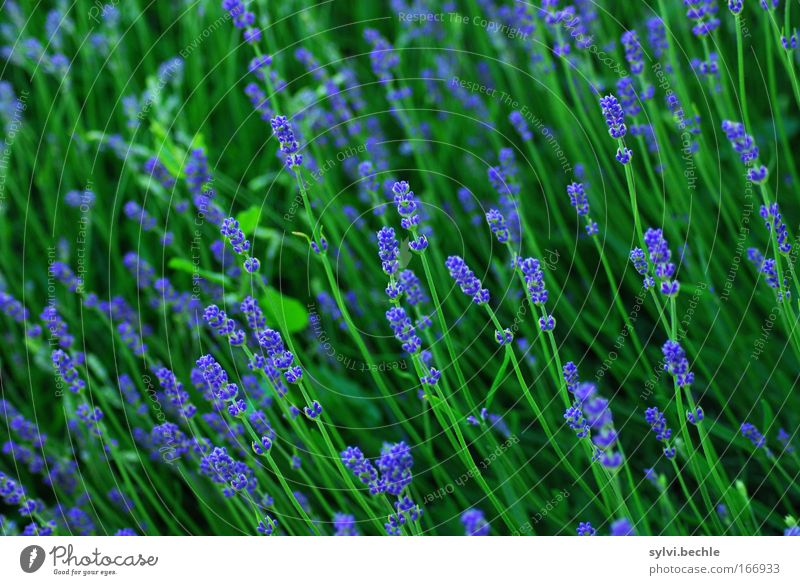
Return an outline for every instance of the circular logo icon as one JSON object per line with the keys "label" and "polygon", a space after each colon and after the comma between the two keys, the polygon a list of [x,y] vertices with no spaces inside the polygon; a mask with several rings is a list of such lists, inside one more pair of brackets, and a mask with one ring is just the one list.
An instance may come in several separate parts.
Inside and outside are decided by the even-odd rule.
{"label": "circular logo icon", "polygon": [[30,545],[23,549],[20,555],[20,565],[22,570],[27,573],[33,573],[40,569],[44,562],[46,554],[44,549],[37,545]]}

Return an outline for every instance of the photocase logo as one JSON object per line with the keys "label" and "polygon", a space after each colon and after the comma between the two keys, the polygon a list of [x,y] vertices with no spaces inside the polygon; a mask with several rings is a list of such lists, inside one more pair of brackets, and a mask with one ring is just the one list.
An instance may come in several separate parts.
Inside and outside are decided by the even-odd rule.
{"label": "photocase logo", "polygon": [[44,549],[37,545],[30,545],[23,549],[20,555],[20,565],[22,570],[27,573],[33,573],[40,569],[45,560],[46,554]]}

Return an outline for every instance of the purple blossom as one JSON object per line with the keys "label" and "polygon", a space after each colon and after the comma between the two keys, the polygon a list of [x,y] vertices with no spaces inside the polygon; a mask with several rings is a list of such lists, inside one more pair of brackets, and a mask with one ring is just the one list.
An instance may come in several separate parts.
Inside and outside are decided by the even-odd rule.
{"label": "purple blossom", "polygon": [[302,165],[303,161],[303,155],[298,153],[300,146],[296,139],[291,125],[285,116],[277,116],[270,121],[274,136],[277,138],[280,145],[280,151],[286,156],[285,163],[289,169],[293,169]]}
{"label": "purple blossom", "polygon": [[496,209],[491,209],[486,214],[486,219],[490,227],[490,229],[500,243],[505,243],[509,241],[510,234],[504,217],[501,212]]}
{"label": "purple blossom", "polygon": [[689,369],[689,364],[685,352],[678,342],[671,340],[667,340],[663,346],[662,350],[664,357],[664,370],[674,377],[676,382],[677,386],[681,388],[689,386],[694,382],[694,374]]}
{"label": "purple blossom", "polygon": [[411,354],[417,353],[421,347],[421,339],[417,336],[415,328],[405,311],[402,307],[394,307],[386,311],[386,317],[394,333],[396,339],[401,342],[403,350]]}
{"label": "purple blossom", "polygon": [[470,296],[475,304],[482,305],[489,303],[490,295],[488,289],[482,288],[481,282],[468,267],[462,258],[455,256],[449,256],[445,263],[451,277],[453,278],[464,294]]}
{"label": "purple blossom", "polygon": [[485,518],[484,514],[480,509],[471,508],[463,513],[461,516],[461,521],[464,527],[466,536],[488,536],[490,529],[490,524]]}
{"label": "purple blossom", "polygon": [[773,203],[768,206],[762,205],[760,209],[760,215],[765,221],[765,225],[768,230],[775,233],[779,250],[785,254],[790,254],[792,246],[789,240],[787,227],[783,220],[777,203]]}
{"label": "purple blossom", "polygon": [[624,121],[624,113],[617,99],[614,95],[610,94],[600,99],[600,103],[606,123],[609,129],[609,133],[612,138],[618,139],[624,137],[627,131]]}

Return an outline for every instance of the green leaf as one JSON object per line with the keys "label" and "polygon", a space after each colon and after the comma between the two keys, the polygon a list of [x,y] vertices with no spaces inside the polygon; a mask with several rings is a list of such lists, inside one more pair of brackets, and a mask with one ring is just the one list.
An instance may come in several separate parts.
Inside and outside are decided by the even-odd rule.
{"label": "green leaf", "polygon": [[193,278],[196,275],[200,276],[210,281],[222,284],[226,282],[225,276],[222,274],[201,269],[188,259],[180,258],[171,258],[168,263],[168,267],[171,269],[188,273],[193,275]]}
{"label": "green leaf", "polygon": [[240,227],[245,234],[253,234],[258,224],[261,212],[258,206],[253,206],[238,214],[236,218],[240,225]]}
{"label": "green leaf", "polygon": [[486,410],[490,409],[496,392],[500,386],[501,382],[504,378],[509,362],[509,352],[505,352],[504,360],[499,371],[498,372],[493,381],[486,400]]}
{"label": "green leaf", "polygon": [[266,316],[271,323],[285,329],[287,332],[292,333],[304,330],[307,326],[309,321],[307,308],[298,300],[284,295],[272,287],[267,287],[263,302],[264,309]]}

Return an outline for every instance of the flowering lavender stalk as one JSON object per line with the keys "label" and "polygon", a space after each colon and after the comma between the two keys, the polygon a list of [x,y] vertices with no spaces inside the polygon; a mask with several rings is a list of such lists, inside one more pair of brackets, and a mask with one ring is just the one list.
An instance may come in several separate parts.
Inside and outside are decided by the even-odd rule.
{"label": "flowering lavender stalk", "polygon": [[411,471],[413,460],[410,447],[402,441],[394,444],[384,443],[381,453],[374,464],[366,458],[358,447],[348,447],[340,453],[342,462],[346,468],[351,470],[358,480],[369,487],[371,495],[376,496],[384,493],[393,495],[398,498],[394,505],[395,512],[389,516],[385,528],[388,535],[401,535],[403,526],[410,522],[416,522],[422,514],[421,508],[413,502],[408,495],[404,495],[413,478]]}
{"label": "flowering lavender stalk", "polygon": [[590,427],[584,416],[581,406],[577,403],[574,403],[573,405],[567,408],[564,414],[564,418],[567,422],[568,426],[574,431],[579,439],[588,436],[590,433]]}
{"label": "flowering lavender stalk", "polygon": [[652,17],[647,20],[648,37],[648,41],[651,47],[653,54],[656,59],[660,59],[667,50],[668,46],[666,35],[666,32],[663,20],[659,17]]}
{"label": "flowering lavender stalk", "polygon": [[79,393],[86,387],[86,383],[79,375],[75,363],[72,359],[65,351],[59,349],[52,352],[52,362],[58,374],[67,385],[69,390],[74,393]]}
{"label": "flowering lavender stalk", "polygon": [[668,297],[677,295],[680,287],[679,282],[673,278],[676,268],[671,261],[671,252],[661,229],[649,228],[643,237],[648,251],[647,257],[641,248],[634,248],[630,254],[630,259],[638,273],[644,277],[643,283],[646,290],[650,288],[656,283],[653,275],[659,279],[661,292]]}
{"label": "flowering lavender stalk", "polygon": [[663,451],[665,456],[670,459],[674,458],[676,454],[676,448],[671,446],[672,430],[668,426],[665,416],[661,413],[657,407],[650,407],[645,412],[645,420],[655,434],[657,440],[665,444]]}
{"label": "flowering lavender stalk", "polygon": [[697,425],[704,419],[705,415],[703,409],[698,406],[692,411],[690,410],[686,412],[687,420],[690,424]]}
{"label": "flowering lavender stalk", "polygon": [[266,371],[270,365],[276,369],[282,371],[286,382],[292,384],[299,383],[303,376],[303,372],[302,368],[294,363],[295,359],[293,354],[285,349],[283,341],[279,333],[271,329],[266,329],[259,334],[258,338],[258,342],[261,347],[266,350],[267,356],[271,362],[266,364],[257,362],[251,365],[258,369],[263,369]]}
{"label": "flowering lavender stalk", "polygon": [[694,381],[694,375],[689,369],[689,363],[687,358],[685,352],[678,342],[671,340],[667,340],[663,346],[662,350],[664,357],[664,370],[675,378],[676,385],[680,388],[689,387]]}
{"label": "flowering lavender stalk", "polygon": [[217,334],[228,339],[229,343],[234,347],[244,345],[246,338],[244,331],[240,329],[235,321],[227,316],[226,312],[213,304],[206,307],[204,314],[204,318],[210,327],[214,329]]}
{"label": "flowering lavender stalk", "polygon": [[545,305],[549,295],[544,282],[544,273],[541,267],[541,263],[538,259],[532,258],[526,258],[524,259],[516,258],[516,269],[520,271],[526,288],[526,292],[530,302],[534,305],[540,307],[542,314],[539,320],[540,329],[545,332],[554,330],[555,325],[555,320],[553,315],[547,313],[545,309]]}
{"label": "flowering lavender stalk", "polygon": [[748,179],[754,183],[760,184],[765,182],[768,175],[768,171],[766,167],[758,164],[759,150],[752,136],[746,133],[743,124],[725,119],[722,123],[722,129],[731,143],[737,153],[739,153],[741,162],[748,168],[747,175]]}
{"label": "flowering lavender stalk", "polygon": [[253,26],[255,22],[255,13],[246,10],[243,0],[222,0],[222,8],[228,11],[235,27],[243,30],[243,37],[245,41],[251,44],[255,44],[259,42],[261,38],[261,31]]}
{"label": "flowering lavender stalk", "polygon": [[564,418],[568,425],[576,434],[579,439],[590,437],[594,450],[593,460],[599,460],[604,467],[614,469],[623,464],[622,452],[614,451],[618,438],[608,400],[599,395],[595,384],[586,382],[580,382],[577,368],[573,362],[567,362],[563,368],[564,380],[568,390],[573,396],[573,404],[564,412]]}
{"label": "flowering lavender stalk", "polygon": [[171,404],[175,407],[181,417],[192,418],[196,412],[196,407],[190,402],[188,392],[185,391],[182,383],[180,383],[174,373],[167,368],[164,367],[157,369],[155,373],[160,385]]}
{"label": "flowering lavender stalk", "polygon": [[513,148],[501,148],[498,155],[499,165],[488,168],[488,180],[499,196],[500,209],[506,219],[509,230],[509,238],[511,242],[517,243],[520,239],[521,224],[518,199],[521,187],[517,178],[518,171]]}
{"label": "flowering lavender stalk", "polygon": [[490,294],[488,289],[483,288],[481,282],[469,268],[461,257],[457,256],[449,256],[445,263],[451,277],[460,288],[464,294],[471,297],[474,303],[478,305],[484,305],[488,303],[490,299]]}
{"label": "flowering lavender stalk", "polygon": [[530,141],[533,137],[529,129],[526,119],[520,111],[513,111],[509,116],[509,121],[520,136],[523,141]]}
{"label": "flowering lavender stalk", "polygon": [[720,20],[716,16],[718,9],[717,0],[684,0],[684,4],[687,8],[687,18],[693,22],[692,31],[695,36],[700,37],[705,37],[710,35],[720,24]]}
{"label": "flowering lavender stalk", "polygon": [[617,99],[612,93],[600,99],[600,103],[605,120],[609,130],[609,134],[612,138],[619,139],[624,137],[627,131],[624,121],[624,113]]}
{"label": "flowering lavender stalk", "polygon": [[492,232],[500,243],[505,243],[509,241],[510,235],[505,219],[501,213],[501,212],[496,209],[491,209],[486,214],[486,219]]}
{"label": "flowering lavender stalk", "polygon": [[774,232],[776,239],[778,248],[781,253],[788,255],[791,251],[792,246],[789,240],[787,227],[783,220],[777,203],[772,203],[770,206],[762,205],[760,209],[760,215],[765,221],[765,226],[770,232]]}
{"label": "flowering lavender stalk", "polygon": [[394,229],[390,227],[383,227],[377,234],[379,253],[383,271],[388,276],[393,277],[399,269],[400,265],[398,258],[399,256],[399,246],[396,238]]}
{"label": "flowering lavender stalk", "polygon": [[676,280],[672,280],[675,272],[675,265],[671,261],[671,252],[667,242],[663,236],[663,231],[660,229],[649,228],[644,236],[645,243],[648,249],[650,262],[654,265],[654,274],[661,282],[661,293],[667,296],[672,296],[677,294],[679,289],[679,282]]}
{"label": "flowering lavender stalk", "polygon": [[[755,248],[748,248],[748,258],[755,266],[759,273],[764,274],[766,282],[769,287],[778,291],[778,301],[782,301],[784,297],[784,293],[780,291],[781,285],[777,270],[777,261],[773,258],[765,258],[761,252]],[[790,296],[790,291],[786,290],[785,294],[787,298]],[[784,277],[783,285],[786,286],[786,278]]]}
{"label": "flowering lavender stalk", "polygon": [[274,136],[278,139],[280,151],[285,155],[285,164],[290,169],[294,169],[301,166],[303,162],[303,155],[298,152],[300,147],[295,137],[293,129],[291,125],[285,116],[277,116],[271,120],[271,124]]}
{"label": "flowering lavender stalk", "polygon": [[364,33],[365,39],[371,44],[372,48],[369,56],[373,72],[384,84],[390,81],[394,78],[392,70],[399,64],[399,57],[389,42],[374,29],[366,29]]}
{"label": "flowering lavender stalk", "polygon": [[632,157],[632,153],[624,144],[623,139],[627,132],[627,128],[624,122],[624,113],[617,99],[612,93],[600,99],[600,105],[608,127],[609,135],[618,141],[618,149],[616,154],[616,158],[621,164],[626,165],[629,163]]}
{"label": "flowering lavender stalk", "polygon": [[404,181],[394,182],[392,189],[394,196],[394,200],[397,210],[401,217],[401,227],[411,232],[413,240],[409,242],[409,247],[413,252],[422,253],[428,246],[428,241],[425,235],[418,233],[420,222],[420,216],[417,212],[417,203],[413,191],[411,191],[408,182]]}
{"label": "flowering lavender stalk", "polygon": [[626,60],[631,66],[631,72],[635,75],[641,74],[644,68],[642,49],[636,31],[632,30],[623,33],[621,40],[624,47]]}
{"label": "flowering lavender stalk", "polygon": [[639,103],[639,97],[634,86],[634,80],[630,77],[621,77],[617,83],[617,92],[620,96],[621,105],[626,116],[632,119],[636,117],[642,109]]}
{"label": "flowering lavender stalk", "polygon": [[257,272],[260,266],[260,262],[257,258],[250,256],[249,252],[250,248],[250,242],[246,238],[243,232],[239,227],[239,222],[232,217],[228,217],[222,221],[220,232],[223,238],[229,243],[236,254],[244,257],[244,268],[249,273]]}
{"label": "flowering lavender stalk", "polygon": [[766,439],[756,426],[748,422],[743,422],[740,427],[740,431],[743,436],[751,442],[753,446],[757,449],[763,448],[767,454],[771,456],[771,452],[766,445]]}
{"label": "flowering lavender stalk", "polygon": [[576,209],[578,216],[584,217],[586,222],[585,228],[588,236],[595,236],[598,232],[598,228],[597,223],[593,221],[589,215],[589,206],[583,183],[574,182],[567,186],[567,192],[569,196],[571,205]]}
{"label": "flowering lavender stalk", "polygon": [[402,307],[396,306],[386,311],[386,316],[397,340],[401,342],[403,350],[411,354],[416,354],[421,348],[421,339],[417,336],[415,328],[405,311]]}

